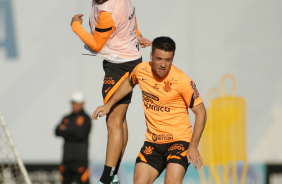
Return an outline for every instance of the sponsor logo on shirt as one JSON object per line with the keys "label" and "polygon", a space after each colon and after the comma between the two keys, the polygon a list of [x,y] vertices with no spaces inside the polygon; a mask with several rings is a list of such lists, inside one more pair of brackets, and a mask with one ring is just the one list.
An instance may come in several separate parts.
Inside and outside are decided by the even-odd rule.
{"label": "sponsor logo on shirt", "polygon": [[135,8],[134,8],[132,13],[129,17],[129,18],[127,19],[132,20],[135,14]]}
{"label": "sponsor logo on shirt", "polygon": [[142,91],[143,96],[143,100],[144,98],[149,99],[156,101],[159,101],[159,98],[151,94],[144,91]]}
{"label": "sponsor logo on shirt", "polygon": [[136,42],[136,47],[138,51],[140,50],[140,46],[139,42]]}
{"label": "sponsor logo on shirt", "polygon": [[193,98],[196,99],[199,97],[199,93],[196,87],[196,85],[194,81],[191,81],[190,84],[193,90]]}
{"label": "sponsor logo on shirt", "polygon": [[158,134],[160,135],[153,134],[152,136],[152,140],[155,142],[158,140],[173,140],[173,134]]}
{"label": "sponsor logo on shirt", "polygon": [[154,101],[159,101],[159,98],[151,94],[144,91],[142,91],[143,97],[143,103],[146,109],[150,109],[154,111],[169,112],[170,112],[170,108],[168,107],[167,107],[156,105]]}

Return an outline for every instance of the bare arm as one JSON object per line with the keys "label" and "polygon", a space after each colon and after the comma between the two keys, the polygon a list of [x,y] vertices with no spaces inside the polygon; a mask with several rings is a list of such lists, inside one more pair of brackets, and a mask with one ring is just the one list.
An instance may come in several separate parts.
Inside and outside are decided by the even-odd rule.
{"label": "bare arm", "polygon": [[108,113],[113,105],[129,93],[133,90],[134,86],[130,81],[129,76],[121,83],[121,84],[117,90],[105,105],[99,107],[94,111],[92,116],[92,120],[95,119],[97,120],[99,114],[99,117],[102,117],[104,115],[108,114]]}
{"label": "bare arm", "polygon": [[195,168],[197,171],[197,167],[198,165],[200,169],[203,164],[203,161],[201,156],[197,148],[198,148],[199,143],[202,133],[204,129],[207,117],[206,115],[206,111],[205,107],[203,103],[200,104],[192,108],[191,109],[195,115],[195,122],[193,132],[192,139],[190,143],[189,147],[187,151],[187,156],[189,164],[190,163],[192,159],[192,161]]}

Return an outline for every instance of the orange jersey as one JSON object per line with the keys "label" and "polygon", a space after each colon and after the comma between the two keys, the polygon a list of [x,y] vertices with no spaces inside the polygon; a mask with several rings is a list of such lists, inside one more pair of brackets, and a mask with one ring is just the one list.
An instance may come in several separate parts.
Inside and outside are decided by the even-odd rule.
{"label": "orange jersey", "polygon": [[151,62],[145,62],[136,66],[130,76],[131,83],[139,85],[142,91],[143,99],[143,104],[145,115],[147,128],[146,137],[146,141],[158,143],[167,143],[175,141],[185,141],[190,142],[192,137],[192,126],[189,120],[189,116],[188,109],[198,105],[203,102],[194,82],[183,72],[173,65],[172,65],[168,75],[162,80],[157,80],[152,73],[152,69]]}

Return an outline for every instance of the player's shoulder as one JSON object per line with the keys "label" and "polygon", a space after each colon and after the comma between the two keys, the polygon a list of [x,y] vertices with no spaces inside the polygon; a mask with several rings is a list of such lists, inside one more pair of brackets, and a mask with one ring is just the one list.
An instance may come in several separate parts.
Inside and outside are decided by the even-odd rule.
{"label": "player's shoulder", "polygon": [[71,117],[73,113],[71,112],[69,113],[67,113],[63,115],[63,119],[70,118]]}
{"label": "player's shoulder", "polygon": [[178,68],[176,66],[172,65],[172,68],[174,72],[174,75],[177,77],[175,78],[181,79],[179,80],[183,82],[187,82],[191,81],[191,78],[184,72]]}
{"label": "player's shoulder", "polygon": [[142,62],[137,65],[144,66],[150,66],[151,61],[146,61],[148,62]]}
{"label": "player's shoulder", "polygon": [[135,70],[140,71],[140,70],[145,71],[150,71],[151,66],[149,61],[147,62],[143,62],[138,64],[135,68]]}

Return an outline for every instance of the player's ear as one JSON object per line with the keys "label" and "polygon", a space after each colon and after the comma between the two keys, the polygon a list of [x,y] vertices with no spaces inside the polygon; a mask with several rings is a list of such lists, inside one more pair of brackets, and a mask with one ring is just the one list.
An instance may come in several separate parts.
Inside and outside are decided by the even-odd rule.
{"label": "player's ear", "polygon": [[152,50],[150,53],[150,59],[152,62]]}

